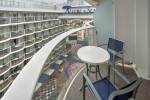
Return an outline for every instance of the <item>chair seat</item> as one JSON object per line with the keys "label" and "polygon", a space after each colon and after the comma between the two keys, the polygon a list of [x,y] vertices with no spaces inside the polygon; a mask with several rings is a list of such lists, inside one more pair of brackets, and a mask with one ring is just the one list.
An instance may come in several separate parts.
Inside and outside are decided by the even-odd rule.
{"label": "chair seat", "polygon": [[110,95],[113,91],[117,90],[110,81],[106,78],[103,79],[95,82],[93,84],[96,90],[102,99],[103,100],[108,100],[108,99]]}
{"label": "chair seat", "polygon": [[123,58],[120,57],[118,56],[115,56],[115,60],[113,60],[113,54],[109,52],[110,56],[110,61],[116,61]]}

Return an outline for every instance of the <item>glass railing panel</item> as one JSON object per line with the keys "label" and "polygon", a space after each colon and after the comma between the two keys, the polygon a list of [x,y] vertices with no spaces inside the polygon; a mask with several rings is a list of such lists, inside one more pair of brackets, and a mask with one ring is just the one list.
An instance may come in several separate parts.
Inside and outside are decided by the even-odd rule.
{"label": "glass railing panel", "polygon": [[36,50],[33,50],[30,52],[25,53],[25,58],[28,58],[33,56],[34,55],[34,51]]}
{"label": "glass railing panel", "polygon": [[21,18],[15,17],[11,18],[10,17],[10,22],[13,23],[17,23],[21,22]]}
{"label": "glass railing panel", "polygon": [[22,55],[22,56],[14,58],[11,60],[11,66],[14,66],[18,64],[24,60],[24,55]]}
{"label": "glass railing panel", "polygon": [[5,87],[9,85],[11,81],[10,81],[8,78],[5,82],[0,85],[0,91],[4,89],[5,88],[7,88]]}
{"label": "glass railing panel", "polygon": [[34,21],[34,17],[32,16],[30,17],[25,17],[25,22],[29,22]]}
{"label": "glass railing panel", "polygon": [[17,37],[23,35],[24,35],[24,30],[19,30],[21,31],[13,31],[9,33],[11,33],[11,37]]}
{"label": "glass railing panel", "polygon": [[49,20],[49,17],[43,17],[43,20]]}
{"label": "glass railing panel", "polygon": [[44,34],[43,37],[44,39],[49,37],[49,34]]}
{"label": "glass railing panel", "polygon": [[0,34],[0,41],[2,41],[10,38],[10,33],[3,33],[5,34]]}
{"label": "glass railing panel", "polygon": [[42,36],[38,36],[40,37],[35,37],[35,42],[37,42],[41,40],[42,40]]}
{"label": "glass railing panel", "polygon": [[47,29],[49,27],[47,26],[43,26],[43,29]]}
{"label": "glass railing panel", "polygon": [[[51,41],[47,44],[46,45],[43,43],[49,42],[44,40],[42,43],[46,46],[44,46],[40,51],[36,52],[40,54],[35,54],[34,58],[32,60],[31,59],[27,65],[26,63],[26,70],[22,70],[22,72],[20,72],[25,74],[19,74],[22,81],[22,78],[27,79],[22,82],[19,81],[18,77],[16,78],[14,83],[12,84],[16,85],[19,84],[17,85],[27,86],[32,85],[32,87],[24,90],[27,91],[32,91],[31,93],[23,94],[20,99],[21,99],[23,95],[25,97],[26,94],[26,99],[32,99],[30,98],[35,99],[36,97],[34,98],[34,92],[36,95],[35,90],[34,90],[37,84],[38,83],[36,83],[40,75],[43,70],[42,68],[43,68],[45,64],[49,64],[53,62],[56,62],[60,56],[60,55],[64,55],[67,52],[68,52],[67,50],[71,48],[73,46],[69,44],[68,46],[66,45],[65,44],[66,41],[62,41],[62,40],[67,38],[69,35],[77,32],[81,30],[86,30],[84,29],[90,28],[94,29],[94,27],[92,26],[88,27],[83,27],[76,29],[64,33],[63,32],[61,36],[57,36],[57,37],[53,39],[53,42]],[[53,77],[54,78],[61,78],[57,80],[62,83],[61,85],[61,89],[55,94],[57,95],[52,95],[56,100],[59,97],[60,100],[63,99],[64,94],[67,92],[68,91],[66,91],[70,84],[72,80],[75,75],[75,73],[73,77],[72,75],[71,78],[67,78],[65,72],[67,69],[66,70],[64,66],[63,68],[59,66],[58,69],[59,70],[55,69],[55,71],[54,70],[50,69],[52,67],[50,66],[49,65],[49,70],[54,72],[51,73],[52,74],[48,79],[50,79],[52,75]],[[9,97],[8,96],[13,98],[14,99],[18,97],[23,93],[19,93],[22,92],[20,88],[17,88],[17,90],[11,84],[11,88],[9,88],[9,92],[6,93],[3,98]],[[43,86],[46,84],[47,80],[46,80],[43,84],[38,90],[37,92],[41,91]],[[30,77],[30,80],[33,79],[32,84],[28,84],[28,81],[27,83],[28,77]],[[15,96],[15,97],[10,94],[14,91],[18,93]],[[31,72],[34,73],[34,77],[32,77],[33,75],[28,74]],[[34,64],[37,65],[37,62],[41,62],[39,63],[38,64],[38,68],[37,66],[33,66]],[[63,74],[64,78],[60,77],[60,75],[62,76]],[[43,53],[45,53],[44,55],[40,55]],[[49,100],[52,97],[48,97]],[[39,44],[36,48],[40,46]],[[68,67],[68,63],[67,65],[66,69]],[[60,70],[62,70],[61,73],[60,72],[59,74]],[[70,61],[69,64],[72,64]],[[62,52],[65,51],[66,51],[66,52]],[[16,91],[18,91],[19,89],[19,92]],[[87,30],[86,32],[88,32]],[[93,31],[92,33],[94,33]],[[40,59],[41,58],[43,59]],[[76,58],[75,59],[76,61]],[[48,61],[49,60],[51,61]],[[37,80],[34,80],[35,79]]]}
{"label": "glass railing panel", "polygon": [[22,49],[24,47],[24,43],[19,43],[21,44],[13,45],[11,46],[11,50],[12,52],[15,51]]}
{"label": "glass railing panel", "polygon": [[35,31],[40,31],[42,28],[43,27],[35,27]]}
{"label": "glass railing panel", "polygon": [[1,48],[0,51],[0,57],[2,57],[10,53],[10,47],[6,48]]}
{"label": "glass railing panel", "polygon": [[2,65],[0,65],[0,74],[1,74],[10,68],[10,61],[6,63],[5,63]]}
{"label": "glass railing panel", "polygon": [[29,28],[31,29],[25,29],[25,34],[28,34],[34,32],[34,28]]}
{"label": "glass railing panel", "polygon": [[9,17],[0,17],[0,24],[8,24],[10,21]]}

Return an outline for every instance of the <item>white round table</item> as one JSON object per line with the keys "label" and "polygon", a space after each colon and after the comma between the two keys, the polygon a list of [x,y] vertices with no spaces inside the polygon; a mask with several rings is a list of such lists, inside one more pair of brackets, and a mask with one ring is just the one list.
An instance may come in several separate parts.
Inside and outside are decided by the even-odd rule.
{"label": "white round table", "polygon": [[101,76],[99,70],[99,64],[106,63],[110,58],[110,56],[108,52],[104,49],[99,47],[93,46],[86,46],[81,48],[77,51],[77,55],[81,61],[85,62],[87,66],[87,76],[88,74],[88,70],[89,72],[88,65],[88,64],[95,65],[96,65],[96,69],[95,74],[96,72],[96,79],[97,77],[97,71],[99,74],[101,78]]}
{"label": "white round table", "polygon": [[95,64],[95,65],[100,64],[107,62],[110,58],[110,56],[108,52],[104,49],[99,47],[93,46],[87,46],[80,48],[77,52],[77,57],[78,55],[79,59],[86,63]]}

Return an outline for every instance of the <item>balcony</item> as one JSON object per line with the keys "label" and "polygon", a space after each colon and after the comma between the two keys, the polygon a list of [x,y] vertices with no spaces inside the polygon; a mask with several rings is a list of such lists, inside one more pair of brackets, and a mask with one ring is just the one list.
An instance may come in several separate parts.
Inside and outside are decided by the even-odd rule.
{"label": "balcony", "polygon": [[15,45],[11,46],[11,50],[12,52],[22,49],[24,47],[24,43],[22,43]]}
{"label": "balcony", "polygon": [[32,57],[34,55],[34,51],[36,50],[33,50],[30,52],[25,53],[25,57],[26,59]]}
{"label": "balcony", "polygon": [[0,25],[3,24],[8,24],[9,22],[9,18],[7,17],[0,17]]}
{"label": "balcony", "polygon": [[20,63],[24,60],[24,55],[21,55],[23,56],[13,58],[11,61],[11,66],[14,66]]}
{"label": "balcony", "polygon": [[44,34],[43,37],[43,39],[45,39],[49,37],[49,34]]}
{"label": "balcony", "polygon": [[49,17],[43,17],[43,20],[49,20]]}
{"label": "balcony", "polygon": [[11,79],[7,79],[5,82],[0,85],[0,91],[2,91],[6,89],[8,86],[9,88],[9,84],[10,85],[12,81],[9,80]]}
{"label": "balcony", "polygon": [[25,22],[30,22],[34,21],[34,17],[32,16],[28,16],[30,17],[24,17]]}
{"label": "balcony", "polygon": [[14,31],[10,32],[11,34],[12,39],[13,37],[17,37],[23,35],[24,35],[24,30],[19,30],[21,31]]}
{"label": "balcony", "polygon": [[28,46],[33,44],[34,43],[34,39],[30,40],[25,41],[25,46]]}
{"label": "balcony", "polygon": [[2,65],[0,65],[0,75],[2,75],[2,73],[3,73],[8,70],[9,70],[10,66],[10,61]]}
{"label": "balcony", "polygon": [[12,17],[11,19],[10,17],[10,23],[17,23],[21,22],[21,18],[16,17]]}
{"label": "balcony", "polygon": [[35,16],[35,21],[41,21],[42,20],[42,16]]}
{"label": "balcony", "polygon": [[3,33],[5,34],[0,34],[0,41],[2,41],[10,38],[10,33]]}
{"label": "balcony", "polygon": [[35,31],[41,31],[42,29],[42,27],[35,27]]}
{"label": "balcony", "polygon": [[40,37],[35,37],[35,42],[38,42],[42,40],[42,36],[38,36]]}
{"label": "balcony", "polygon": [[25,29],[25,34],[29,34],[34,32],[34,29]]}
{"label": "balcony", "polygon": [[48,26],[43,26],[43,29],[48,29]]}
{"label": "balcony", "polygon": [[6,48],[4,48],[0,49],[0,57],[2,57],[10,53],[10,47]]}

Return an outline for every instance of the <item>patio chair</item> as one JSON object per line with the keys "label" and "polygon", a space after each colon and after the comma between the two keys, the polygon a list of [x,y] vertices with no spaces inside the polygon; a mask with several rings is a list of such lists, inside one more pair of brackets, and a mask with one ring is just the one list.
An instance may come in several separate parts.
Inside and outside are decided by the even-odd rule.
{"label": "patio chair", "polygon": [[90,91],[90,92],[93,96],[95,100],[129,100],[127,99],[132,98],[132,100],[135,100],[135,98],[137,90],[143,79],[142,78],[138,78],[138,79],[132,82],[131,82],[117,70],[115,68],[111,67],[110,67],[113,71],[117,73],[117,74],[128,84],[123,87],[119,89],[106,77],[97,81],[92,83],[88,77],[84,72],[83,77],[83,100],[87,100],[85,98],[85,92],[86,94],[85,88],[85,86],[86,88],[87,86]]}
{"label": "patio chair", "polygon": [[115,66],[115,62],[119,60],[122,60],[122,71],[124,74],[124,42],[116,39],[110,38],[109,39],[108,44],[104,44],[100,45],[100,47],[106,45],[107,45],[107,51],[109,52],[110,56],[110,60],[108,64],[110,64],[112,61],[113,63],[114,68]]}

